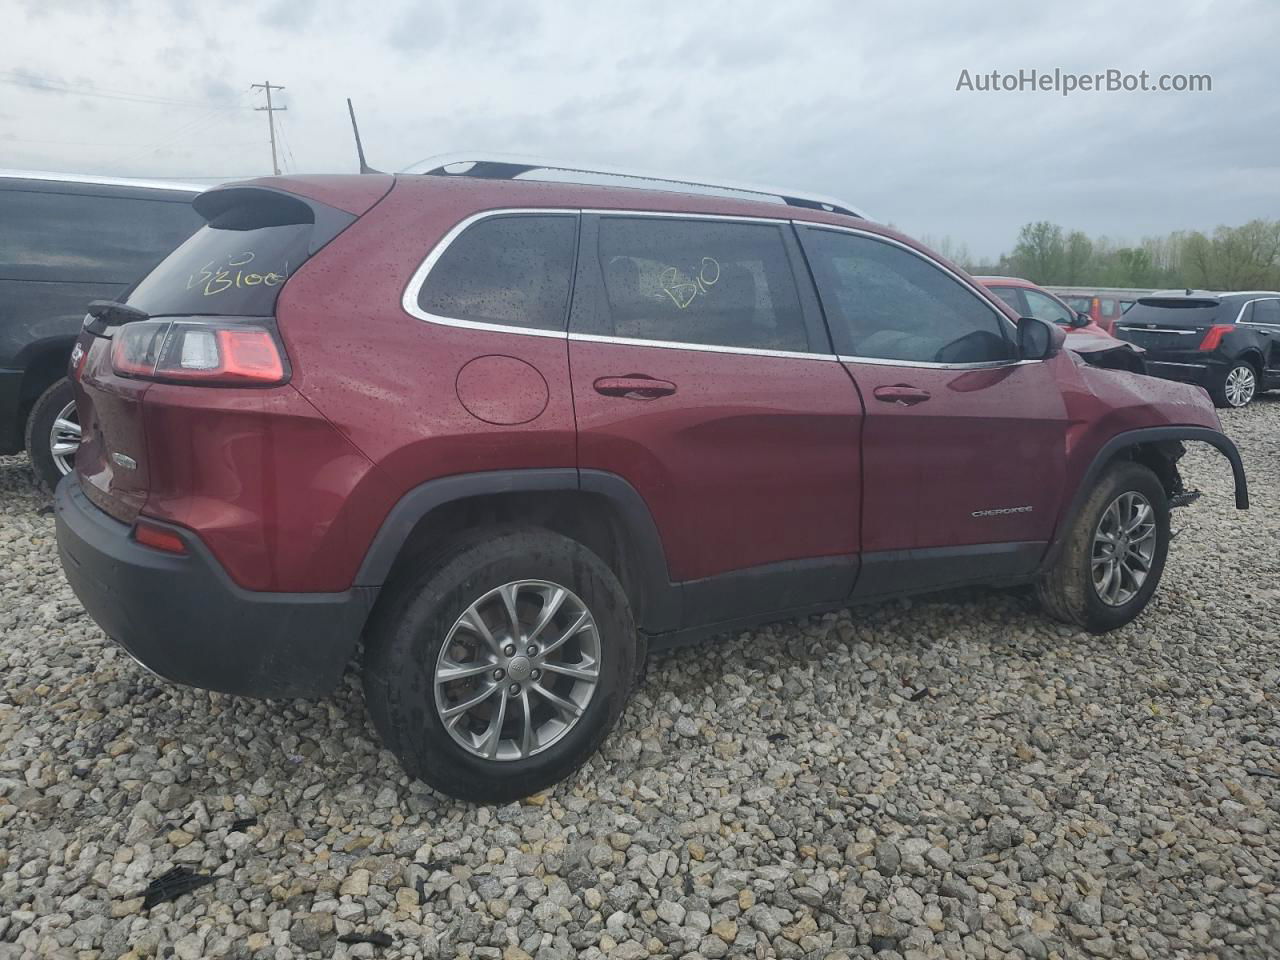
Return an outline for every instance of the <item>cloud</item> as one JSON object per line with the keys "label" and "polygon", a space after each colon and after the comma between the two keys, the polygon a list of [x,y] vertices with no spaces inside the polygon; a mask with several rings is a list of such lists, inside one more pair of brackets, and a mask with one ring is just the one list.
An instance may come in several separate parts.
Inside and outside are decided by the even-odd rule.
{"label": "cloud", "polygon": [[[435,153],[477,148],[758,181],[842,197],[917,235],[948,236],[982,256],[1010,247],[1021,223],[1039,219],[1128,239],[1178,228],[1209,228],[1279,211],[1280,104],[1272,95],[1280,6],[1243,0],[1144,2],[990,0],[983,6],[831,0],[772,6],[725,0],[534,4],[487,0],[395,0],[375,5],[336,1],[200,4],[193,0],[95,5],[30,0],[0,39],[0,100],[6,113],[4,162],[43,167],[125,175],[237,176],[267,173],[266,117],[247,85],[267,79],[286,87],[279,98],[287,170],[351,171],[355,162],[344,98],[354,98],[371,164],[393,170]],[[1205,94],[957,93],[959,71],[1055,69],[1086,73],[1108,70],[1212,74],[1213,92]],[[129,147],[89,153],[61,142],[121,142]]]}

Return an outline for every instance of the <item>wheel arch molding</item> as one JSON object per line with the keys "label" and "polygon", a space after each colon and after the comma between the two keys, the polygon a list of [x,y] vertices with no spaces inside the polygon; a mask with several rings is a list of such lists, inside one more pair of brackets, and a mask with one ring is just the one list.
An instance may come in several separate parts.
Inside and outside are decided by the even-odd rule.
{"label": "wheel arch molding", "polygon": [[1094,455],[1061,517],[1040,568],[1046,569],[1056,558],[1072,526],[1103,470],[1122,454],[1137,449],[1147,451],[1155,449],[1161,444],[1186,441],[1206,443],[1216,448],[1229,462],[1233,476],[1236,509],[1248,509],[1249,503],[1247,480],[1242,460],[1234,442],[1224,434],[1211,428],[1194,426],[1161,426],[1128,431],[1115,435],[1102,445]]}
{"label": "wheel arch molding", "polygon": [[381,587],[395,574],[401,561],[429,555],[433,548],[479,523],[528,522],[576,539],[601,557],[619,579],[632,605],[637,625],[647,633],[663,632],[678,627],[680,616],[680,586],[671,582],[659,530],[645,501],[627,480],[610,472],[569,468],[547,468],[487,471],[446,476],[422,483],[402,495],[379,527],[357,573],[354,584],[364,587]]}

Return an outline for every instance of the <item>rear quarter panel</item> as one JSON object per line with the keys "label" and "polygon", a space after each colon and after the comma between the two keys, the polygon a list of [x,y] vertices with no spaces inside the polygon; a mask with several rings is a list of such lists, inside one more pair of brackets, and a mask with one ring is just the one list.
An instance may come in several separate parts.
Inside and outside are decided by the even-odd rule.
{"label": "rear quarter panel", "polygon": [[[408,189],[398,181],[388,197],[309,261],[285,287],[277,303],[277,318],[293,369],[293,386],[377,467],[349,491],[378,522],[361,533],[362,546],[349,552],[343,576],[349,585],[379,524],[402,494],[429,480],[455,474],[496,470],[576,466],[576,443],[566,339],[458,328],[424,321],[405,312],[401,303],[405,287],[423,259],[451,227],[477,210],[474,200],[446,189]],[[472,414],[459,402],[457,384],[464,365],[481,356],[513,357],[536,368],[548,386],[545,408],[530,421],[514,425],[493,424]],[[503,384],[491,385],[499,395]]]}

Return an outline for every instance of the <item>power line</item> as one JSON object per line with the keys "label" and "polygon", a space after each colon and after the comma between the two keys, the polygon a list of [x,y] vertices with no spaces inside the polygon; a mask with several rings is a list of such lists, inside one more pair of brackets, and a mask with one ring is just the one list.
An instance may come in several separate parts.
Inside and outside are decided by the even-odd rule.
{"label": "power line", "polygon": [[268,80],[261,84],[251,84],[250,89],[264,89],[266,97],[266,106],[254,108],[257,112],[266,111],[268,115],[273,172],[278,177],[281,173],[277,159],[277,152],[274,113],[287,110],[287,106],[273,107],[271,94],[273,90],[284,90],[284,86],[272,85]]}
{"label": "power line", "polygon": [[94,97],[130,102],[162,105],[212,108],[222,110],[240,109],[240,104],[217,104],[211,101],[194,101],[163,97],[91,86],[70,84],[62,81],[50,80],[11,71],[0,71],[0,82],[30,90],[35,92]]}

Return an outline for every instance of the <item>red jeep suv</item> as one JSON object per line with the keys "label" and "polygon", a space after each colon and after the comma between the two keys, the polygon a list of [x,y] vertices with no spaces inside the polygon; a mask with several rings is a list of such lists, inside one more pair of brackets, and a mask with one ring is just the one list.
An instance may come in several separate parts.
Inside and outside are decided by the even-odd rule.
{"label": "red jeep suv", "polygon": [[1209,442],[1231,461],[1238,507],[1248,505],[1243,465],[1200,388],[1087,365],[1054,324],[1019,316],[951,264],[837,202],[795,194],[679,192],[544,180],[532,164],[480,159],[466,167],[430,162],[407,174],[269,178],[212,189],[193,200],[206,224],[118,302],[94,302],[71,362],[84,441],[56,496],[58,542],[66,576],[91,616],[142,664],[170,681],[263,698],[322,695],[336,684],[356,649],[376,729],[410,773],[455,796],[496,802],[530,794],[572,773],[598,746],[619,717],[650,648],[851,604],[969,584],[1034,584],[1049,615],[1099,632],[1133,620],[1157,588],[1169,544],[1169,508],[1192,499],[1177,473],[1184,440]]}

